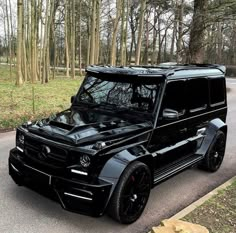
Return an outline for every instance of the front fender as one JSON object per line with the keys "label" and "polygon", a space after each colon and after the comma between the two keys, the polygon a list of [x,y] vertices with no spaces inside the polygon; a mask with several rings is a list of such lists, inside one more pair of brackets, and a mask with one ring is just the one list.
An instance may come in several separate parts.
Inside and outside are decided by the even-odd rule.
{"label": "front fender", "polygon": [[146,153],[143,155],[139,155],[141,156],[131,154],[128,150],[124,150],[116,154],[107,161],[99,175],[99,179],[102,180],[106,181],[112,184],[112,186],[108,200],[104,209],[104,212],[107,206],[114,191],[119,181],[119,179],[124,171],[127,167],[128,165],[135,161],[139,161],[143,162],[147,164],[152,164],[152,160],[153,158],[151,154],[150,153]]}

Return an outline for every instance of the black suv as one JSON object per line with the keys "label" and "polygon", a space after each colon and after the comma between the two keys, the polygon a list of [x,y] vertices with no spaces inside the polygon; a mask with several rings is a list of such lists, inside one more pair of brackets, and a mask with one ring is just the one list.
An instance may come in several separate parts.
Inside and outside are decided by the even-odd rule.
{"label": "black suv", "polygon": [[29,121],[16,129],[16,147],[10,151],[9,164],[9,173],[18,185],[30,185],[52,190],[64,209],[94,216],[100,216],[106,211],[115,219],[123,223],[131,223],[138,219],[142,213],[149,198],[150,189],[163,180],[185,169],[196,165],[212,173],[219,169],[224,156],[227,132],[226,118],[227,110],[225,75],[225,67],[218,65],[193,65],[158,66],[154,67],[148,66],[115,67],[99,66],[92,66],[87,68],[87,74],[76,96],[71,97],[72,104],[70,108],[51,117],[33,123]]}

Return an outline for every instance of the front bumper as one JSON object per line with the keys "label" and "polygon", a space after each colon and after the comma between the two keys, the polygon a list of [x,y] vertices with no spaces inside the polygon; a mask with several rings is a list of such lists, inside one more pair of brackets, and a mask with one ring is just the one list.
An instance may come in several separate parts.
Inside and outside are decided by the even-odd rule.
{"label": "front bumper", "polygon": [[45,172],[37,169],[25,163],[19,153],[21,153],[15,148],[10,151],[9,158],[9,173],[15,182],[20,185],[26,185],[30,183],[43,188],[53,190],[62,207],[67,210],[84,214],[92,216],[101,216],[104,212],[109,199],[112,184],[99,179],[96,183],[88,183],[76,180],[66,178],[59,176],[52,175]]}

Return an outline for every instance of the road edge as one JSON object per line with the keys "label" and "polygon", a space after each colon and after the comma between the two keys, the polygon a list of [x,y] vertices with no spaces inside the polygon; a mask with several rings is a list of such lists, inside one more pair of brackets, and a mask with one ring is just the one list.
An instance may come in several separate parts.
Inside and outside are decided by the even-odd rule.
{"label": "road edge", "polygon": [[194,210],[198,207],[200,206],[209,199],[215,195],[218,194],[219,191],[226,188],[231,185],[235,180],[236,182],[236,176],[233,177],[227,181],[210,192],[196,201],[191,204],[183,209],[179,212],[171,217],[170,219],[180,219],[184,217],[188,214]]}

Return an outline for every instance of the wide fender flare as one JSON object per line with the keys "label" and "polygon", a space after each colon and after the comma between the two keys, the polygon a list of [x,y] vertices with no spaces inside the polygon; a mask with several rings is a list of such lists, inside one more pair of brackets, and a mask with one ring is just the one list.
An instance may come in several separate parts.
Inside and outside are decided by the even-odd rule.
{"label": "wide fender flare", "polygon": [[111,157],[106,163],[101,171],[99,175],[99,179],[111,183],[112,185],[111,191],[105,207],[104,210],[108,204],[113,193],[117,185],[122,174],[127,167],[129,165],[133,162],[135,161],[139,161],[150,164],[150,165],[153,164],[153,158],[151,154],[147,154],[139,156],[131,154],[128,150],[124,150],[120,152]]}
{"label": "wide fender flare", "polygon": [[201,155],[204,157],[206,154],[215,137],[216,133],[220,130],[225,133],[225,137],[227,137],[227,126],[220,118],[216,118],[208,123],[208,127],[206,128],[205,135],[207,136],[205,136],[200,148],[196,151],[196,154]]}

